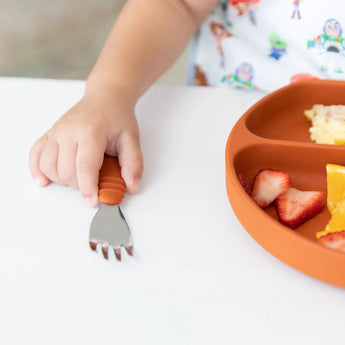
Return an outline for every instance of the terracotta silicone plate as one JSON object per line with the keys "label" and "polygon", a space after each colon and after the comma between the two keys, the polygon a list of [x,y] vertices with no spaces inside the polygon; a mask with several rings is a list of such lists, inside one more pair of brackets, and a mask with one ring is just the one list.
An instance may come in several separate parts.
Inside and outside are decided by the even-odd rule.
{"label": "terracotta silicone plate", "polygon": [[274,206],[270,206],[266,209],[259,208],[245,192],[238,179],[238,175],[242,174],[249,187],[259,169],[268,168],[279,169],[288,172],[293,186],[302,190],[322,190],[327,196],[326,169],[326,163],[345,165],[345,146],[322,145],[313,143],[309,137],[310,122],[304,117],[304,110],[309,109],[315,104],[345,104],[345,82],[337,81],[303,80],[289,85],[266,96],[249,109],[239,120],[234,127],[229,136],[226,147],[226,182],[228,196],[232,207],[239,220],[251,236],[264,248],[282,261],[298,270],[318,279],[345,288],[345,253],[333,250],[323,246],[316,241],[315,233],[324,229],[330,218],[327,207],[319,214],[293,231],[279,223]]}

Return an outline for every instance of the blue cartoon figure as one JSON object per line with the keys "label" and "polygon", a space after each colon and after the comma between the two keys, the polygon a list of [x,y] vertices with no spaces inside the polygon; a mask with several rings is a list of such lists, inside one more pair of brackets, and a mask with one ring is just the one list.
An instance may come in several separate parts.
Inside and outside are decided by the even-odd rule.
{"label": "blue cartoon figure", "polygon": [[275,60],[279,60],[286,52],[287,43],[278,36],[278,34],[274,33],[272,33],[269,38],[270,48],[270,52],[269,56],[275,59]]}
{"label": "blue cartoon figure", "polygon": [[340,23],[335,19],[331,18],[326,21],[324,25],[322,34],[318,36],[314,39],[308,41],[308,49],[314,48],[320,51],[320,54],[323,54],[324,58],[321,70],[326,71],[331,68],[337,73],[343,73],[342,65],[343,61],[345,48],[344,41],[344,37],[342,37],[342,29]]}
{"label": "blue cartoon figure", "polygon": [[238,66],[234,74],[230,74],[226,75],[222,78],[222,82],[225,83],[229,84],[231,86],[242,88],[254,89],[258,89],[253,83],[254,74],[254,70],[251,64],[245,62]]}

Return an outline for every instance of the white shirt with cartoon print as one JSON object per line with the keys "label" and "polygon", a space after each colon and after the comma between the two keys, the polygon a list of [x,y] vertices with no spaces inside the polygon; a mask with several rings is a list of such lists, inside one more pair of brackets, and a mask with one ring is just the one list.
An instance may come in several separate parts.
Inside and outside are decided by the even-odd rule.
{"label": "white shirt with cartoon print", "polygon": [[324,79],[345,79],[345,15],[345,1],[331,0],[229,0],[227,9],[223,10],[221,4],[216,7],[200,29],[195,52],[195,84],[202,85],[240,87],[247,89],[256,89],[266,91],[272,91],[305,76]]}

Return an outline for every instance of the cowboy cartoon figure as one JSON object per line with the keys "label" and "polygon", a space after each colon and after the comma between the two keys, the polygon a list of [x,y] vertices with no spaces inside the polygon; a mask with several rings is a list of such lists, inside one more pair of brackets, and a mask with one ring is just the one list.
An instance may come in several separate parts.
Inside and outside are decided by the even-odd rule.
{"label": "cowboy cartoon figure", "polygon": [[300,10],[300,4],[302,0],[293,0],[293,12],[291,18],[294,19],[296,14],[297,14],[298,19],[301,19]]}
{"label": "cowboy cartoon figure", "polygon": [[225,27],[222,23],[212,21],[210,24],[210,28],[212,32],[217,43],[217,49],[220,55],[221,59],[221,67],[224,67],[224,53],[222,45],[222,43],[225,38],[233,36]]}

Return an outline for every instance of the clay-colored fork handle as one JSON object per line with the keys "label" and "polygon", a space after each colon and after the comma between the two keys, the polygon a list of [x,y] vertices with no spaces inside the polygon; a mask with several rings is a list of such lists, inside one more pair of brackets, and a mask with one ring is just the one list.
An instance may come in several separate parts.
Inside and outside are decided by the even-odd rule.
{"label": "clay-colored fork handle", "polygon": [[121,169],[119,165],[117,157],[112,157],[105,154],[103,163],[101,168],[99,172],[99,194],[98,192],[100,202],[110,205],[120,204],[125,194],[126,190],[126,186],[124,181],[121,175]]}

